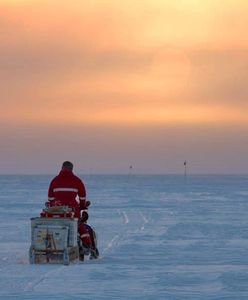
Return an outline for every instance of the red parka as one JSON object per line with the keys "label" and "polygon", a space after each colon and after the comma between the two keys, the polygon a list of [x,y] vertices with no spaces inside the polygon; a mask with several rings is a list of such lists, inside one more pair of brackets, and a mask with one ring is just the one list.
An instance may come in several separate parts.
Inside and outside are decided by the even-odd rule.
{"label": "red parka", "polygon": [[[80,207],[84,208],[86,204],[86,192],[85,187],[81,179],[74,175],[72,171],[67,169],[62,169],[59,174],[51,181],[48,192],[48,199],[51,204],[57,202],[61,205],[66,205],[72,208],[75,212],[75,217],[80,218]],[[77,200],[77,195],[79,198],[79,203]]]}
{"label": "red parka", "polygon": [[92,241],[92,230],[90,226],[88,224],[84,223],[80,223],[78,231],[79,231],[79,234],[82,242],[84,246],[91,247],[92,247],[93,242]]}

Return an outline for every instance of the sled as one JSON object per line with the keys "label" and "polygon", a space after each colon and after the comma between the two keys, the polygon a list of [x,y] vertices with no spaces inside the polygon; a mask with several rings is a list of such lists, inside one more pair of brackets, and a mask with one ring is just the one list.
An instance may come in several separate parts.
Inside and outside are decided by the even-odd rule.
{"label": "sled", "polygon": [[68,211],[66,207],[59,207],[55,208],[44,209],[40,217],[31,218],[31,244],[29,252],[29,260],[31,264],[56,263],[68,265],[73,261],[79,258],[78,237],[78,219],[68,215],[70,211]]}

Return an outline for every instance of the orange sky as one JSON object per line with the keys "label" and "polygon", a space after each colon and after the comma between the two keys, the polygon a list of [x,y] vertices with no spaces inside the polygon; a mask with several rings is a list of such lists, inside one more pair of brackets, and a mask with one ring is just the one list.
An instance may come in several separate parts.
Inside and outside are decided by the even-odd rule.
{"label": "orange sky", "polygon": [[[199,128],[211,128],[215,134],[217,128],[221,128],[220,137],[225,139],[228,135],[229,128],[236,128],[235,137],[248,125],[247,103],[248,89],[247,80],[248,48],[248,2],[244,0],[173,0],[129,0],[123,1],[113,0],[73,1],[23,0],[0,0],[0,100],[1,122],[0,137],[6,137],[1,141],[6,144],[6,150],[0,159],[0,167],[7,172],[21,171],[28,172],[32,166],[26,169],[11,159],[12,167],[8,165],[8,149],[18,149],[19,128],[29,128],[25,144],[30,147],[36,142],[38,132],[31,129],[39,127],[39,132],[65,130],[76,139],[75,127],[85,129],[91,132],[93,137],[87,141],[91,146],[85,145],[83,140],[77,146],[92,153],[92,148],[100,145],[97,128],[108,128],[108,145],[114,146],[117,138],[115,132],[117,127],[122,128],[123,141],[129,136],[129,142],[134,144],[147,132],[147,128],[162,128],[176,137],[170,148],[182,148],[180,141],[185,138],[181,130],[171,128],[186,128],[200,138]],[[230,160],[227,151],[227,159],[218,168],[206,169],[212,154],[207,153],[206,158],[198,159],[194,172],[232,172],[246,172],[245,167],[240,163],[227,167]],[[133,153],[123,159],[123,165],[114,170],[112,157],[116,157],[116,162],[121,160],[121,153],[109,156],[105,152],[104,161],[109,162],[107,167],[99,162],[99,170],[118,172],[137,157],[142,143],[137,145]],[[154,170],[148,163],[143,172],[180,172],[180,166],[164,165],[160,168],[159,162]],[[81,163],[97,171],[98,167],[92,162],[99,158],[100,152]],[[238,146],[240,157],[244,158],[247,145],[242,137]],[[154,153],[155,146],[145,158],[139,163],[141,172],[144,165]],[[160,130],[154,130],[153,135],[158,142],[165,136]],[[186,159],[180,155],[174,157],[172,152],[168,157],[168,161]],[[79,161],[79,154],[72,150],[68,150],[72,158]],[[17,137],[16,143],[9,140],[8,130]],[[42,144],[43,150],[48,144],[44,134]],[[212,148],[212,144],[208,139],[204,147],[208,149]],[[23,162],[27,158],[25,154],[27,150],[23,149]],[[220,153],[225,150],[219,147],[216,151]],[[132,134],[133,130],[138,130],[138,135]],[[60,153],[59,158],[63,160],[64,154]]]}

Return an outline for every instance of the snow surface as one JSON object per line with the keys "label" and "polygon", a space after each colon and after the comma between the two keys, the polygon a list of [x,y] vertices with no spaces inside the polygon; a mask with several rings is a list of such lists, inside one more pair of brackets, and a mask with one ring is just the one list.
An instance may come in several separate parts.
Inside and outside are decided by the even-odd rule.
{"label": "snow surface", "polygon": [[60,265],[30,265],[28,261],[28,251],[30,244],[30,218],[38,216],[46,199],[47,188],[52,176],[0,176],[0,299],[137,299],[199,300],[204,299],[248,299],[248,176],[189,176],[186,182],[183,176],[83,176],[89,199],[93,202],[90,211],[90,224],[97,230],[100,259],[94,261],[76,262],[68,266]]}

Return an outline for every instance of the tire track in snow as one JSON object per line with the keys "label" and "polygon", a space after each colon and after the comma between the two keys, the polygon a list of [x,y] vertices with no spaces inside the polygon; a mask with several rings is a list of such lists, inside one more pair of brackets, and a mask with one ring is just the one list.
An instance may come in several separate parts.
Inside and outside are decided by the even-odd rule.
{"label": "tire track in snow", "polygon": [[124,222],[126,224],[128,224],[130,221],[126,212],[124,211],[122,211],[118,210],[118,214],[123,216]]}
{"label": "tire track in snow", "polygon": [[102,251],[102,253],[104,253],[108,250],[112,248],[114,245],[118,245],[119,244],[120,236],[121,235],[116,234],[118,235],[115,235],[107,245],[107,247],[105,247]]}
{"label": "tire track in snow", "polygon": [[34,280],[27,283],[26,287],[24,288],[24,292],[27,292],[34,291],[35,287],[36,287],[45,280],[48,279],[50,279],[52,274],[57,273],[59,273],[64,270],[67,266],[64,266],[64,265],[60,267],[47,272],[44,274],[40,276]]}
{"label": "tire track in snow", "polygon": [[145,228],[145,226],[149,221],[145,215],[140,211],[139,213],[141,216],[143,220],[143,223],[140,229],[142,232]]}
{"label": "tire track in snow", "polygon": [[[139,214],[141,216],[142,220],[142,224],[140,228],[137,228],[130,231],[126,232],[123,234],[119,234],[115,235],[103,250],[102,253],[104,253],[115,246],[117,246],[119,245],[121,241],[125,240],[132,232],[135,233],[137,233],[144,230],[146,225],[149,221],[147,217],[140,211]],[[123,221],[125,225],[130,223],[130,220],[126,212],[124,211],[117,210],[117,212],[119,215],[123,217]]]}
{"label": "tire track in snow", "polygon": [[[120,242],[121,238],[122,240],[124,235],[123,235],[118,234],[114,236],[107,245],[102,251],[102,253],[104,253],[110,249],[114,246],[118,246]],[[128,224],[130,221],[128,216],[126,212],[124,211],[117,210],[117,213],[121,216],[123,217],[124,223],[124,224]]]}

